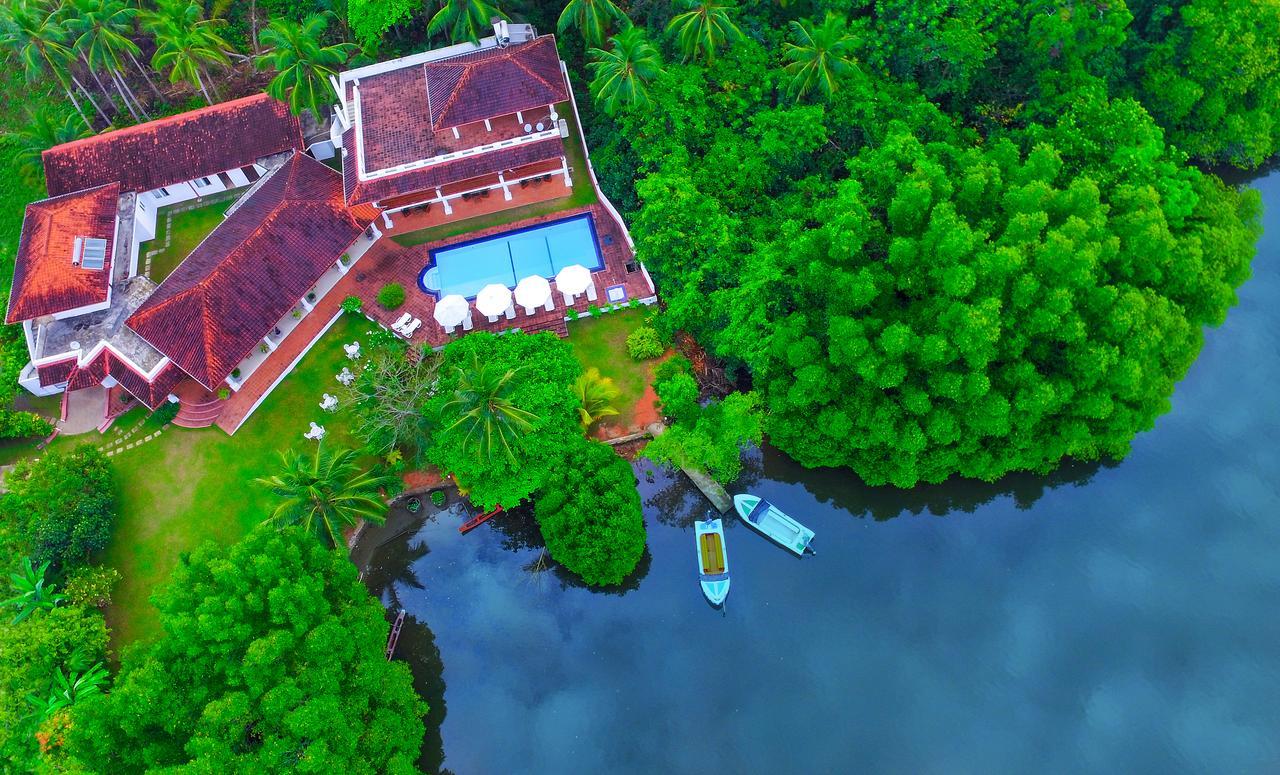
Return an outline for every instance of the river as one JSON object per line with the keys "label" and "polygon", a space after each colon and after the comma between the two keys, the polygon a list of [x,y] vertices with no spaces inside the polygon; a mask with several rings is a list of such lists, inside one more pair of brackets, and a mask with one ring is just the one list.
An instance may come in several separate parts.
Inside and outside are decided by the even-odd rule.
{"label": "river", "polygon": [[691,524],[707,507],[687,483],[638,462],[650,547],[633,584],[608,593],[590,591],[541,564],[536,529],[517,516],[497,519],[462,537],[454,512],[426,518],[397,513],[386,528],[369,532],[355,552],[371,589],[389,608],[409,611],[397,657],[408,660],[432,711],[421,765],[460,773],[785,772],[1280,772],[1280,765],[1280,564],[1280,171],[1257,181],[1269,214],[1252,275],[1223,326],[1208,332],[1204,350],[1152,431],[1136,437],[1130,457],[1110,466],[1069,466],[1048,477],[1015,476],[993,485],[967,482],[902,491],[861,486],[845,471],[806,471],[770,449],[755,452],[739,485],[781,504],[817,532],[817,556],[798,561],[732,519],[726,528],[733,583],[725,612],[711,610],[696,587]]}

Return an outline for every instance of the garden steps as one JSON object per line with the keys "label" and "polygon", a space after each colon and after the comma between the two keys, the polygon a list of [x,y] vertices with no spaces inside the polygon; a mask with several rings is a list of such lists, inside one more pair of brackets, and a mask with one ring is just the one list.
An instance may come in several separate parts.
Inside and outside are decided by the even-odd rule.
{"label": "garden steps", "polygon": [[184,403],[180,405],[179,411],[172,421],[174,425],[186,428],[200,428],[212,426],[221,415],[226,406],[226,401],[215,398],[211,400],[193,404]]}

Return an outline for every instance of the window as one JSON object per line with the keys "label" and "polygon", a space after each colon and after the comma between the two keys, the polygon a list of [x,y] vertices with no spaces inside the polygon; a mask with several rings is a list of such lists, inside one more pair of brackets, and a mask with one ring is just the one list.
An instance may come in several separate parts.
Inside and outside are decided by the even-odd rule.
{"label": "window", "polygon": [[78,238],[77,241],[83,240],[83,246],[81,256],[81,264],[85,269],[100,270],[104,268],[107,243],[105,239],[93,238]]}
{"label": "window", "polygon": [[163,187],[157,188],[157,190],[161,196],[166,197],[170,195],[170,193],[167,188]]}
{"label": "window", "polygon": [[198,186],[204,187],[208,187],[210,184],[210,179],[207,177],[200,177],[196,182]]}

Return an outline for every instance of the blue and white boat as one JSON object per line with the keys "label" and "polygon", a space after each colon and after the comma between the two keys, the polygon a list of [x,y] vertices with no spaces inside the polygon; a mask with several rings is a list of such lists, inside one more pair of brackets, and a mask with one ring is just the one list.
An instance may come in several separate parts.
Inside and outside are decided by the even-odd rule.
{"label": "blue and white boat", "polygon": [[716,606],[722,605],[726,599],[730,586],[726,545],[724,539],[722,521],[718,518],[695,522],[695,537],[698,562],[699,581],[703,592],[709,602]]}
{"label": "blue and white boat", "polygon": [[814,532],[798,522],[767,501],[757,496],[746,494],[740,494],[733,497],[735,509],[747,524],[768,538],[798,555],[804,554],[814,536]]}

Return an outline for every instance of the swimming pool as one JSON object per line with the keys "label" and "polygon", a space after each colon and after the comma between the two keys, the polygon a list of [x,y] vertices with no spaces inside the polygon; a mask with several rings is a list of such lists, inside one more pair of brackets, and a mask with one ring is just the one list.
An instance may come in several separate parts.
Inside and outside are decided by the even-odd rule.
{"label": "swimming pool", "polygon": [[513,287],[523,278],[536,274],[551,279],[566,266],[580,264],[594,271],[604,267],[590,213],[585,213],[557,221],[456,244],[430,252],[430,261],[419,275],[418,282],[422,291],[438,296],[457,294],[472,299],[484,286],[495,283]]}

